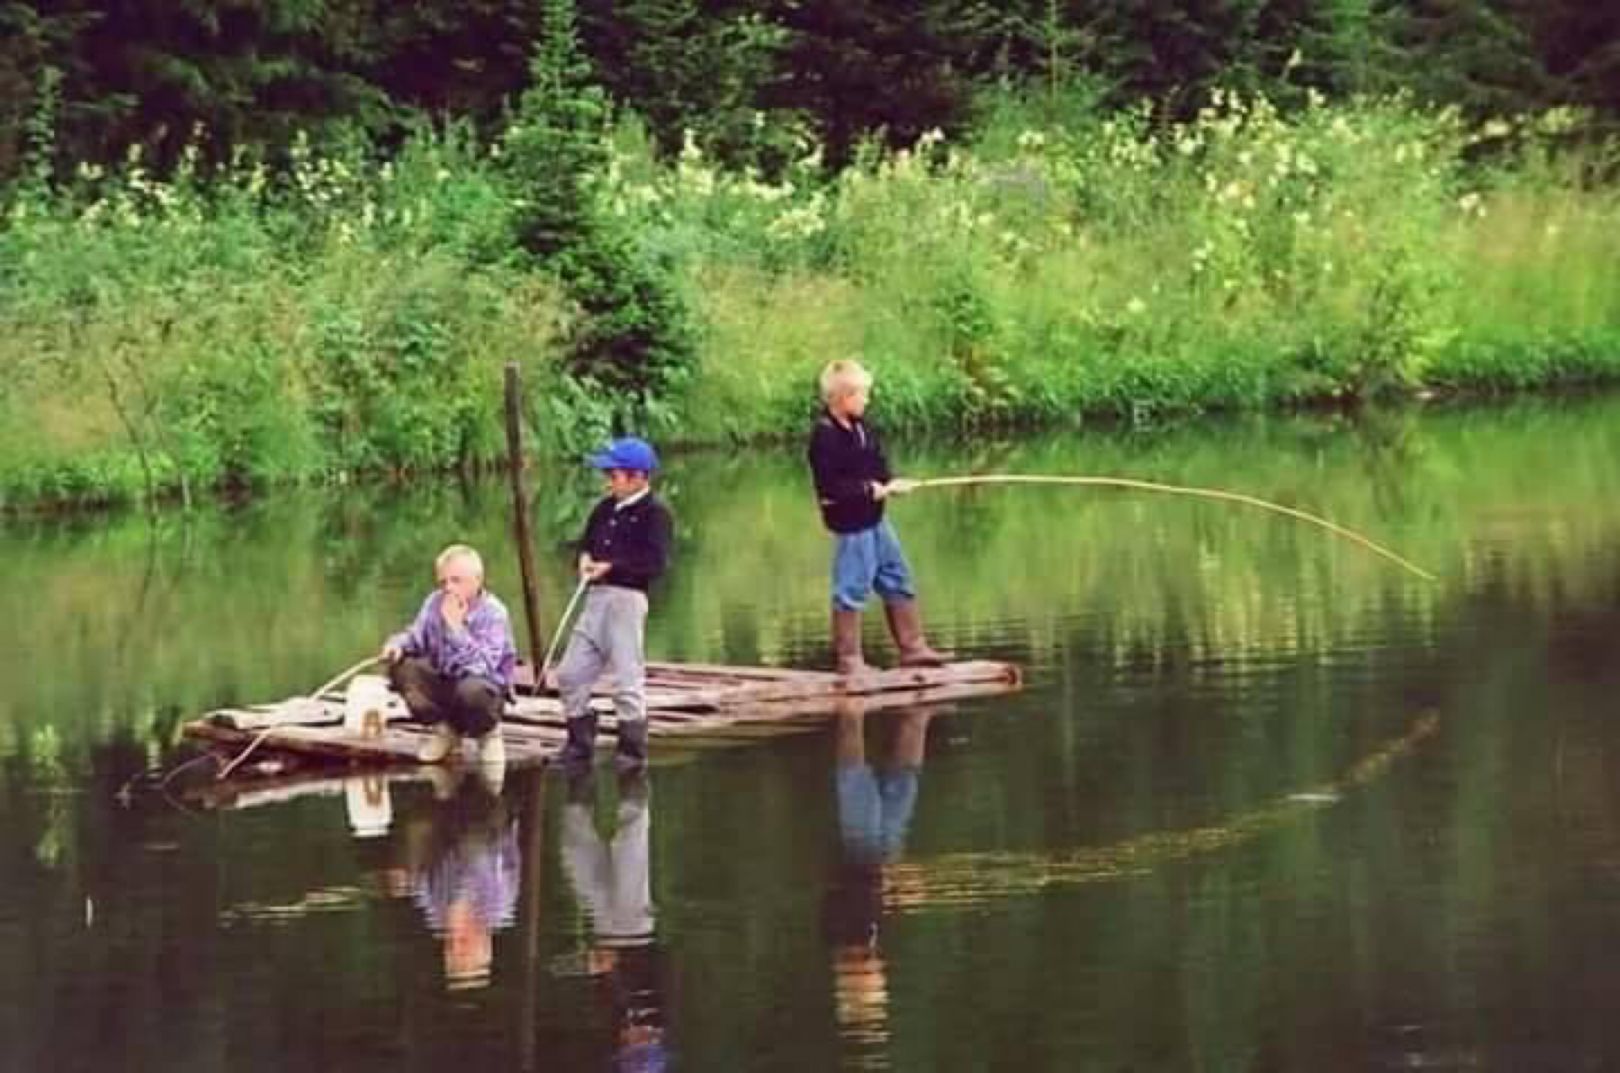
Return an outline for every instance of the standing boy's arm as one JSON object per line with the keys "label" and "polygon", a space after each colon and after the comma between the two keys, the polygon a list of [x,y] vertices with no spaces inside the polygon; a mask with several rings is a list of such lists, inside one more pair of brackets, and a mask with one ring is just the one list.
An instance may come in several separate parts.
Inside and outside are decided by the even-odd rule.
{"label": "standing boy's arm", "polygon": [[673,534],[672,515],[660,504],[655,504],[648,512],[646,528],[640,539],[629,542],[620,552],[609,557],[613,566],[605,580],[645,586],[662,574],[667,565]]}
{"label": "standing boy's arm", "polygon": [[876,461],[877,481],[886,484],[892,480],[893,476],[882,440],[877,431],[869,425],[866,426],[868,446]]}
{"label": "standing boy's arm", "polygon": [[605,510],[609,508],[609,501],[604,500],[598,502],[587,517],[583,530],[579,539],[575,543],[577,565],[582,572],[586,565],[593,560],[590,553],[592,534]]}

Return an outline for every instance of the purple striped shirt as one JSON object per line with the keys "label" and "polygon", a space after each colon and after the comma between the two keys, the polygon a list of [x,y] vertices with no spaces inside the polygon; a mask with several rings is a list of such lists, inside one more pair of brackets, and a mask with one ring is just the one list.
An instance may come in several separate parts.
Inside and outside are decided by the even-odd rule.
{"label": "purple striped shirt", "polygon": [[474,599],[461,630],[451,630],[439,612],[444,593],[436,589],[426,599],[411,626],[390,638],[388,644],[398,647],[405,655],[426,657],[439,673],[453,679],[474,676],[490,679],[504,692],[510,690],[516,659],[508,612],[500,600],[490,593],[482,592]]}

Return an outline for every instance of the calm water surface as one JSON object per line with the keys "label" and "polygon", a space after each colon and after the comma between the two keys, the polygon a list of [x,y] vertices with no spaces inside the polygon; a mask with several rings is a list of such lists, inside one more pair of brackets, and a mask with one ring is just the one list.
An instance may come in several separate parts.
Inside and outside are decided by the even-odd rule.
{"label": "calm water surface", "polygon": [[[1247,509],[1150,496],[1050,489],[921,492],[892,511],[920,578],[936,644],[1025,665],[1028,688],[1013,696],[861,716],[724,749],[662,750],[645,785],[513,773],[498,797],[474,780],[335,783],[208,808],[196,796],[206,770],[118,799],[132,775],[179,760],[177,725],[212,706],[300,694],[364,654],[416,607],[438,546],[469,538],[492,558],[492,588],[518,602],[504,491],[499,483],[284,494],[151,522],[136,516],[6,525],[0,544],[0,1070],[182,1071],[548,1069],[829,1070],[1575,1070],[1620,1068],[1620,743],[1620,398],[1342,420],[1301,419],[896,449],[905,473],[1103,473],[1240,490],[1329,515],[1437,572],[1432,586],[1323,533]],[[655,600],[648,647],[655,658],[824,666],[826,549],[796,457],[674,459],[664,489],[679,516],[678,565]],[[541,474],[536,507],[549,617],[570,591],[566,550],[594,490],[580,474]],[[889,656],[872,615],[869,654]]]}

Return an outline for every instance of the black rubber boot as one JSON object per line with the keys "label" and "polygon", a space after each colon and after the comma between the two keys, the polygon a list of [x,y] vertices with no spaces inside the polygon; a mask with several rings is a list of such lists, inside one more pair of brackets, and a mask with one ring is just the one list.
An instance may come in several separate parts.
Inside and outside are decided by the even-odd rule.
{"label": "black rubber boot", "polygon": [[567,768],[588,769],[593,764],[598,717],[594,712],[566,720],[567,740],[558,760]]}
{"label": "black rubber boot", "polygon": [[647,724],[645,719],[619,721],[617,728],[616,766],[622,772],[639,770],[645,767],[647,759]]}

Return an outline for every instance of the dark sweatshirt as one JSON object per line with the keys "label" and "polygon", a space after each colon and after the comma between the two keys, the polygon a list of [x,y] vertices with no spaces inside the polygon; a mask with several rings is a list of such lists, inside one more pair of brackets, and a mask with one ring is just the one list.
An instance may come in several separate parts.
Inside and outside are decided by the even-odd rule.
{"label": "dark sweatshirt", "polygon": [[610,562],[613,566],[598,583],[647,591],[650,583],[662,574],[667,564],[672,541],[673,519],[664,504],[649,491],[644,496],[621,508],[612,496],[605,497],[594,507],[586,525],[579,549],[598,561]]}
{"label": "dark sweatshirt", "polygon": [[848,429],[842,426],[825,409],[817,418],[812,429],[807,454],[824,523],[832,531],[838,533],[856,532],[878,524],[884,517],[884,501],[872,498],[872,483],[887,483],[892,477],[877,433],[860,419],[850,419]]}

